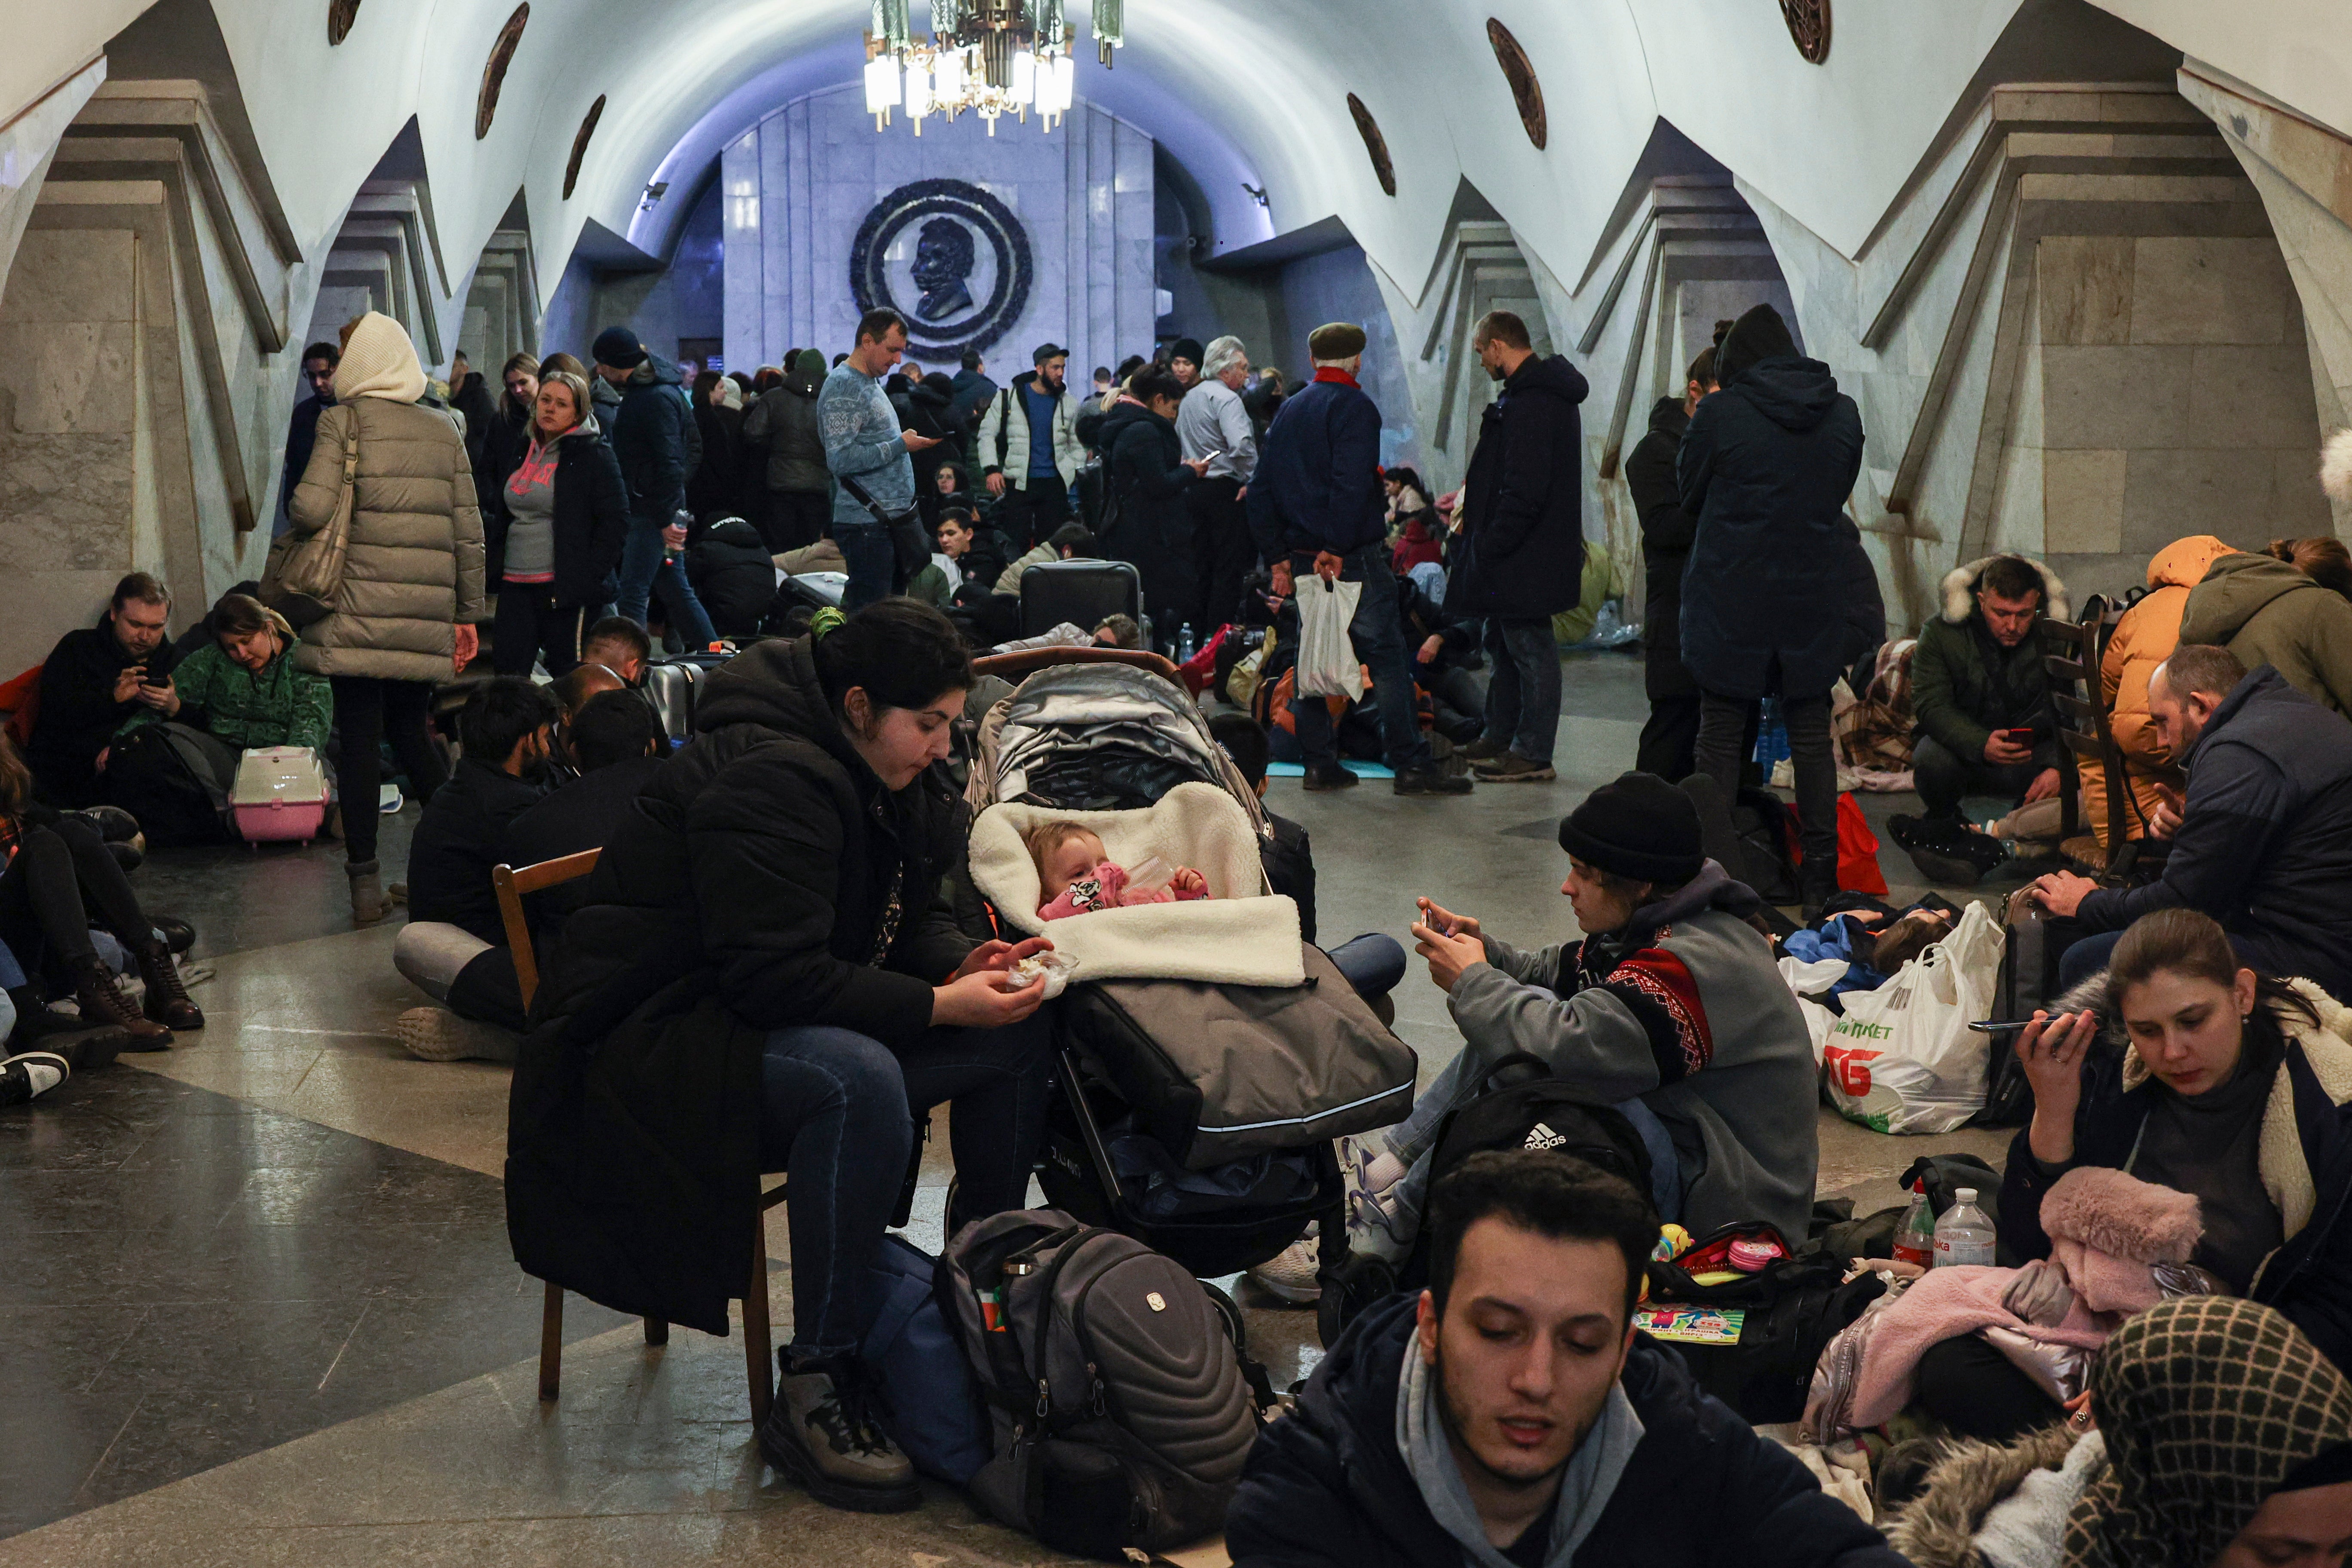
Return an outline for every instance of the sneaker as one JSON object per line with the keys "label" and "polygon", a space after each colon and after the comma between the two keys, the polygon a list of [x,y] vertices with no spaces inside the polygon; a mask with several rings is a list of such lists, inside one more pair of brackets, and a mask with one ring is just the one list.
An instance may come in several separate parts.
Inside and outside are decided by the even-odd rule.
{"label": "sneaker", "polygon": [[1387,1191],[1391,1183],[1375,1189],[1370,1179],[1370,1168],[1375,1161],[1389,1153],[1384,1142],[1375,1134],[1343,1135],[1337,1142],[1336,1152],[1342,1177],[1344,1199],[1351,1213],[1360,1202],[1371,1203]]}
{"label": "sneaker", "polygon": [[1896,816],[1888,819],[1889,835],[1904,848],[1920,872],[1935,884],[1961,887],[1974,886],[1983,875],[2006,858],[2007,852],[1998,840],[1974,831],[1957,817]]}
{"label": "sneaker", "polygon": [[1509,752],[1475,765],[1474,775],[1480,783],[1521,782],[1553,782],[1558,775],[1551,763],[1536,762]]}
{"label": "sneaker", "polygon": [[1474,786],[1471,777],[1448,777],[1433,768],[1406,770],[1396,774],[1392,785],[1394,795],[1407,796],[1458,796],[1473,794]]}
{"label": "sneaker", "polygon": [[758,1436],[759,1446],[771,1465],[829,1506],[856,1512],[899,1512],[917,1508],[922,1500],[911,1464],[871,1419],[857,1375],[845,1372],[838,1383],[833,1363],[782,1377]]}
{"label": "sneaker", "polygon": [[1291,1245],[1275,1258],[1247,1270],[1247,1276],[1279,1300],[1291,1305],[1310,1305],[1319,1300],[1321,1293],[1319,1279],[1319,1237],[1314,1233]]}
{"label": "sneaker", "polygon": [[396,815],[404,806],[404,798],[398,785],[388,781],[379,784],[379,812],[383,815]]}
{"label": "sneaker", "polygon": [[1501,757],[1508,753],[1507,744],[1493,742],[1480,736],[1459,747],[1459,754],[1475,763]]}
{"label": "sneaker", "polygon": [[1326,764],[1307,764],[1302,779],[1302,788],[1308,793],[1318,793],[1352,787],[1360,782],[1357,775],[1339,763]]}
{"label": "sneaker", "polygon": [[1400,1215],[1392,1189],[1373,1195],[1359,1191],[1350,1194],[1348,1205],[1347,1226],[1350,1252],[1380,1258],[1392,1263],[1401,1263],[1410,1255],[1414,1238],[1412,1228]]}
{"label": "sneaker", "polygon": [[0,1065],[0,1106],[20,1105],[57,1087],[69,1077],[72,1069],[65,1057],[54,1052],[36,1050],[11,1057]]}
{"label": "sneaker", "polygon": [[512,1058],[514,1052],[510,1035],[494,1026],[464,1019],[444,1006],[423,1006],[404,1011],[395,1021],[394,1033],[404,1048],[421,1060],[439,1062],[484,1058]]}

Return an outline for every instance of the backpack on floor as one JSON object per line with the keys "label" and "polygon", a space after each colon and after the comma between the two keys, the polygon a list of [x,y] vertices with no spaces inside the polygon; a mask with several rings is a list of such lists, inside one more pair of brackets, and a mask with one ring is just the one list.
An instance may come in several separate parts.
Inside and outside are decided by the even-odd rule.
{"label": "backpack on floor", "polygon": [[[1871,1272],[1844,1282],[1844,1261],[1823,1251],[1808,1250],[1788,1257],[1786,1242],[1769,1224],[1756,1222],[1729,1225],[1697,1239],[1677,1262],[1650,1262],[1647,1298],[1635,1315],[1636,1326],[1677,1351],[1698,1385],[1753,1424],[1794,1422],[1802,1415],[1814,1368],[1827,1344],[1885,1289],[1884,1281]],[[1745,1237],[1769,1238],[1782,1245],[1784,1255],[1759,1271],[1720,1285],[1702,1285],[1696,1276],[1717,1272],[1707,1266],[1729,1241]]]}
{"label": "backpack on floor", "polygon": [[934,1289],[939,1262],[896,1234],[885,1234],[868,1271],[868,1294],[876,1313],[858,1352],[882,1394],[878,1422],[918,1470],[962,1487],[988,1459],[992,1452],[988,1416],[961,1347]]}
{"label": "backpack on floor", "polygon": [[1060,1210],[1008,1211],[971,1224],[955,1237],[940,1261],[933,1284],[943,1318],[961,1343],[988,1406],[992,1454],[969,1479],[970,1495],[987,1513],[1057,1550],[1107,1561],[1186,1545],[1220,1530],[1261,1421],[1229,1321],[1201,1283],[1180,1265],[1122,1233],[1081,1225]]}
{"label": "backpack on floor", "polygon": [[109,799],[136,817],[152,847],[176,847],[228,842],[232,789],[239,760],[236,750],[206,732],[174,721],[159,721],[140,726],[113,742],[105,774]]}

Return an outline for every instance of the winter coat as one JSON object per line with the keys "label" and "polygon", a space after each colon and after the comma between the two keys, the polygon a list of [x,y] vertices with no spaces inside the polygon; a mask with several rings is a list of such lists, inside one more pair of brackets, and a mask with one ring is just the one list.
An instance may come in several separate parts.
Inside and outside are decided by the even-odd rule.
{"label": "winter coat", "polygon": [[[564,607],[601,605],[612,597],[612,576],[618,567],[629,524],[628,501],[618,461],[612,447],[604,443],[593,417],[554,439],[555,458],[553,528],[555,575],[551,584],[556,604]],[[501,582],[507,533],[510,521],[502,500],[498,513],[486,521],[489,582]],[[543,461],[545,449],[532,441],[508,471],[503,483],[510,482],[523,461]]]}
{"label": "winter coat", "polygon": [[[499,499],[504,486],[524,457],[528,455],[536,434],[531,408],[518,406],[510,396],[500,396],[492,416],[486,422],[479,458],[475,461],[475,477],[478,507],[487,531],[503,505]],[[499,580],[494,572],[489,581]]]}
{"label": "winter coat", "polygon": [[[1943,577],[1941,611],[1922,627],[1911,667],[1916,736],[1933,738],[1964,762],[1981,763],[1984,747],[1994,729],[2032,727],[2050,740],[2055,722],[2044,658],[2048,652],[2038,623],[2016,647],[2002,647],[1987,628],[1974,598],[1985,568],[1997,557],[1987,557],[1954,569]],[[2063,584],[2045,564],[2024,557],[2016,557],[2035,569],[2043,586],[2042,616],[2064,620],[2072,615]]]}
{"label": "winter coat", "polygon": [[1260,843],[1261,862],[1273,894],[1291,898],[1299,910],[1302,939],[1310,943],[1316,942],[1316,877],[1309,831],[1301,824],[1269,811],[1266,816],[1273,837]]}
{"label": "winter coat", "polygon": [[1484,935],[1486,963],[1467,969],[1447,997],[1448,1008],[1482,1072],[1515,1052],[1532,1053],[1601,1106],[1640,1097],[1672,1131],[1685,1165],[1685,1223],[1697,1236],[1736,1220],[1765,1220],[1790,1237],[1808,1233],[1818,1164],[1817,1068],[1808,1027],[1774,964],[1770,942],[1744,918],[1760,906],[1755,894],[1713,861],[1685,888],[1636,912],[1626,931],[1527,952]]}
{"label": "winter coat", "polygon": [[1122,403],[1107,414],[1099,433],[1108,481],[1118,499],[1118,520],[1103,542],[1108,552],[1139,562],[1151,548],[1181,547],[1189,540],[1191,521],[1182,496],[1197,479],[1192,469],[1182,464],[1180,440],[1172,422],[1133,403]]}
{"label": "winter coat", "polygon": [[1886,1526],[1888,1544],[1918,1568],[2019,1568],[2026,1562],[2058,1564],[2067,1513],[2087,1486],[2105,1473],[2105,1443],[2095,1436],[2080,1442],[2074,1431],[2061,1422],[2006,1445],[1963,1441],[1937,1461],[1924,1489],[1892,1516]]}
{"label": "winter coat", "polygon": [[446,405],[465,417],[465,437],[470,463],[478,469],[484,467],[485,443],[499,412],[498,401],[488,388],[486,377],[479,371],[469,371],[462,383],[451,390]]}
{"label": "winter coat", "polygon": [[1864,436],[1856,406],[1819,360],[1781,355],[1748,365],[1701,402],[1684,437],[1676,464],[1683,510],[1696,520],[1681,606],[1681,657],[1701,689],[1726,698],[1752,700],[1773,690],[1801,699],[1824,695],[1858,656],[1884,637],[1883,616],[1856,602],[1866,564],[1855,526],[1842,511],[1859,473]]}
{"label": "winter coat", "polygon": [[443,413],[416,404],[424,381],[404,331],[389,319],[371,311],[353,331],[336,376],[337,405],[322,412],[311,459],[289,505],[289,527],[296,534],[314,534],[331,520],[340,495],[346,433],[355,431],[357,450],[351,538],[344,575],[329,615],[305,628],[295,654],[301,669],[317,674],[440,682],[454,673],[455,626],[486,619],[484,539],[472,474],[463,441]]}
{"label": "winter coat", "polygon": [[64,634],[41,666],[37,715],[25,755],[45,798],[70,808],[90,804],[100,780],[95,765],[96,755],[135,717],[154,712],[136,700],[115,702],[114,683],[122,669],[133,664],[144,665],[144,680],[157,684],[175,678],[174,646],[166,638],[144,657],[125,652],[114,636],[110,610],[96,626]]}
{"label": "winter coat", "polygon": [[2154,910],[2185,906],[2211,915],[2231,932],[2258,941],[2280,957],[2281,973],[2304,975],[2336,995],[2352,995],[2352,725],[2287,685],[2277,671],[2265,666],[2249,674],[2224,700],[2181,760],[2189,775],[2180,822],[2159,880],[2137,888],[2095,889],[2079,906],[2076,916],[2089,931],[2120,931]]}
{"label": "winter coat", "polygon": [[752,523],[730,518],[708,530],[688,546],[684,559],[688,581],[720,637],[744,642],[757,634],[777,591],[777,576],[772,558]]}
{"label": "winter coat", "polygon": [[[2263,1185],[2278,1210],[2286,1240],[2259,1266],[2247,1291],[2249,1299],[2273,1307],[2295,1323],[2340,1369],[2352,1364],[2352,1012],[2308,980],[2293,983],[2321,1020],[2316,1027],[2284,1009],[2275,1015],[2288,1044],[2273,1079],[2259,1132],[2257,1164]],[[2053,1246],[2041,1223],[2042,1199],[2061,1175],[2076,1167],[2126,1168],[2136,1152],[2144,1124],[2158,1097],[2171,1093],[2153,1074],[2116,1020],[2102,973],[2074,989],[2065,1005],[2098,1011],[2105,1028],[2084,1058],[2081,1099],[2074,1118],[2074,1157],[2061,1167],[2046,1167],[2031,1152],[2030,1127],[2016,1133],[2008,1158],[1998,1221],[2002,1255],[2026,1259],[2050,1257]]]}
{"label": "winter coat", "polygon": [[505,946],[507,939],[490,872],[502,860],[506,828],[517,816],[544,798],[541,787],[511,775],[490,761],[470,756],[460,760],[449,778],[426,804],[412,838],[408,859],[409,920],[452,924],[493,945]]}
{"label": "winter coat", "polygon": [[698,520],[739,513],[741,499],[739,470],[741,426],[745,416],[737,409],[711,404],[707,398],[699,398],[693,411],[701,453],[700,462],[688,477],[687,507]]}
{"label": "winter coat", "polygon": [[702,464],[702,442],[689,397],[675,363],[651,355],[632,373],[612,420],[612,442],[627,493],[630,522],[635,527],[666,527],[687,504],[688,480]]}
{"label": "winter coat", "polygon": [[[986,404],[977,426],[976,440],[983,474],[1002,472],[1010,489],[1026,489],[1033,441],[1024,394],[1038,382],[1037,373],[1034,370],[1020,374]],[[1055,467],[1066,486],[1074,484],[1087,450],[1076,430],[1076,404],[1066,386],[1054,395],[1052,430]]]}
{"label": "winter coat", "polygon": [[[177,721],[200,729],[237,748],[298,746],[325,752],[333,723],[332,692],[326,679],[301,670],[289,650],[282,650],[257,673],[234,661],[215,641],[176,666],[172,676],[182,704]],[[160,718],[142,707],[141,713]]]}
{"label": "winter coat", "polygon": [[762,395],[745,415],[740,434],[748,446],[765,448],[764,484],[770,491],[823,494],[831,487],[817,416],[816,389],[790,379]]}
{"label": "winter coat", "polygon": [[325,400],[313,396],[305,398],[297,404],[289,418],[278,504],[281,515],[303,473],[315,442],[317,420],[325,408],[332,405],[331,396]]}
{"label": "winter coat", "polygon": [[2231,553],[2213,561],[2204,579],[2190,590],[2179,626],[2180,643],[2226,646],[2249,670],[2267,663],[2295,688],[2337,713],[2352,718],[2352,603],[2288,563],[2263,555]]}
{"label": "winter coat", "polygon": [[1352,379],[1337,370],[1323,370],[1313,382],[1285,397],[1260,446],[1259,465],[1245,500],[1253,538],[1264,560],[1273,563],[1327,551],[1343,556],[1386,540],[1385,497],[1380,476],[1381,419],[1378,407]]}
{"label": "winter coat", "polygon": [[[2152,672],[2178,647],[2180,623],[2189,595],[2214,561],[2232,552],[2230,546],[2211,535],[2180,539],[2156,553],[2147,569],[2147,594],[2123,613],[2107,639],[2101,668],[2102,696],[2109,709],[2109,728],[2132,781],[2132,798],[2125,802],[2124,826],[2126,839],[2145,838],[2147,823],[2160,803],[2161,786],[2179,787],[2183,777],[2153,727],[2147,688]],[[2099,766],[2079,769],[2084,811],[2103,849],[2109,847],[2105,771]]]}
{"label": "winter coat", "polygon": [[1041,542],[1014,559],[1004,569],[995,581],[994,591],[1001,595],[1018,595],[1020,578],[1030,567],[1060,559],[1059,551],[1049,542]]}
{"label": "winter coat", "polygon": [[1464,519],[1446,595],[1456,614],[1514,620],[1539,620],[1577,605],[1581,595],[1584,554],[1580,405],[1589,390],[1586,380],[1563,355],[1529,357],[1504,382],[1500,395],[1485,411],[1463,489]]}
{"label": "winter coat", "polygon": [[[1633,1346],[1620,1380],[1643,1431],[1597,1521],[1569,1561],[1572,1568],[1681,1568],[1735,1562],[1759,1568],[1903,1568],[1903,1561],[1846,1504],[1826,1496],[1799,1460],[1695,1385],[1677,1355],[1643,1337]],[[1225,1545],[1235,1568],[1434,1568],[1464,1563],[1464,1548],[1437,1523],[1398,1447],[1398,1384],[1415,1326],[1416,1296],[1397,1295],[1365,1311],[1328,1351],[1300,1394],[1297,1413],[1269,1423],[1258,1436],[1226,1520]]]}
{"label": "winter coat", "polygon": [[921,508],[928,531],[944,500],[937,492],[937,474],[949,461],[961,461],[963,429],[953,415],[951,381],[944,373],[932,373],[908,392],[905,426],[919,435],[938,438],[939,444],[912,455],[917,499]]}
{"label": "winter coat", "polygon": [[1645,696],[1653,701],[1697,697],[1698,686],[1680,658],[1680,623],[1683,579],[1696,530],[1695,519],[1683,510],[1675,464],[1683,436],[1691,420],[1678,397],[1662,397],[1652,410],[1647,432],[1623,461],[1623,471],[1641,529],[1645,583],[1643,636],[1645,667]]}
{"label": "winter coat", "polygon": [[621,1310],[724,1334],[729,1300],[742,1295],[745,1241],[757,1217],[761,1045],[784,1026],[838,1025],[902,1051],[929,1027],[933,989],[972,947],[934,900],[944,872],[962,855],[963,808],[937,768],[891,795],[859,758],[824,702],[804,638],[761,643],[708,677],[698,702],[695,738],[659,769],[606,846],[551,967],[515,1071],[506,1172],[509,1235],[522,1268]]}

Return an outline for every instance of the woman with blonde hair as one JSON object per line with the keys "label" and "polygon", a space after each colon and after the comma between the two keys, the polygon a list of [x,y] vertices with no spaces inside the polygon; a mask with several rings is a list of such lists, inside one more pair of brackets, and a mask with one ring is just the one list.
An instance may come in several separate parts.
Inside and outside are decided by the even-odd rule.
{"label": "woman with blonde hair", "polygon": [[240,749],[277,746],[305,746],[325,753],[333,724],[333,699],[328,679],[300,668],[295,657],[296,633],[284,617],[248,595],[231,593],[216,603],[206,623],[213,638],[174,668],[174,680],[182,703],[179,720]]}
{"label": "woman with blonde hair", "polygon": [[499,585],[492,646],[493,665],[501,675],[528,676],[536,657],[543,658],[549,676],[560,679],[579,664],[589,616],[608,597],[607,581],[618,564],[626,529],[626,497],[617,458],[601,437],[586,381],[569,371],[541,371],[529,446],[500,491],[499,512],[489,525],[490,577]]}

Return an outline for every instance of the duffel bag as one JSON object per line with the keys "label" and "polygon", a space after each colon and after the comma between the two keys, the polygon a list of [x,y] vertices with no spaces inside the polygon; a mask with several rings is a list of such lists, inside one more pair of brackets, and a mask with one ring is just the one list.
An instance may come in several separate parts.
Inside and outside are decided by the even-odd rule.
{"label": "duffel bag", "polygon": [[1635,1325],[1659,1342],[1674,1345],[1701,1388],[1754,1424],[1794,1422],[1802,1415],[1815,1365],[1826,1345],[1885,1290],[1884,1280],[1868,1272],[1847,1283],[1842,1260],[1822,1254],[1787,1257],[1785,1240],[1767,1223],[1728,1225],[1696,1240],[1684,1258],[1713,1258],[1736,1238],[1769,1239],[1783,1246],[1784,1255],[1759,1271],[1716,1285],[1701,1285],[1680,1263],[1654,1260],[1648,1267],[1650,1300],[1635,1312]]}
{"label": "duffel bag", "polygon": [[882,1394],[877,1420],[918,1470],[962,1487],[989,1458],[992,1452],[988,1416],[961,1344],[942,1310],[935,1288],[939,1261],[895,1234],[885,1234],[868,1272],[868,1293],[876,1314],[858,1352]]}
{"label": "duffel bag", "polygon": [[112,743],[104,777],[109,800],[137,818],[151,847],[178,847],[229,842],[230,791],[237,771],[237,750],[210,733],[175,721],[155,721],[135,728]]}

